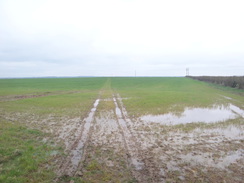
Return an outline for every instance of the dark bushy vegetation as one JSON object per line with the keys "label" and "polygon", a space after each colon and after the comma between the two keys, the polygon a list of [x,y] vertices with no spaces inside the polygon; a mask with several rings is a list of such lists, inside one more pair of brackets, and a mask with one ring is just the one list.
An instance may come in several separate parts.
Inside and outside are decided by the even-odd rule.
{"label": "dark bushy vegetation", "polygon": [[244,76],[187,76],[187,77],[198,80],[212,83],[219,84],[224,86],[228,86],[233,88],[244,89]]}

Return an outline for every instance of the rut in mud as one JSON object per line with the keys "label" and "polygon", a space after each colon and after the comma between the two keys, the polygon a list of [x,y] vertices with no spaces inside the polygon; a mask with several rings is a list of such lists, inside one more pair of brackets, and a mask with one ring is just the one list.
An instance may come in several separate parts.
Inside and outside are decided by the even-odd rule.
{"label": "rut in mud", "polygon": [[[135,156],[135,157],[139,157],[139,162],[142,162],[139,164],[141,167],[141,175],[138,176],[137,180],[140,182],[165,182],[165,178],[163,173],[162,175],[162,171],[154,158],[155,155],[151,152],[150,144],[149,144],[141,138],[140,130],[144,124],[140,122],[138,124],[135,119],[131,120],[123,103],[123,97],[122,99],[118,93],[114,99],[116,102],[117,100],[117,104],[115,104],[117,110],[119,111],[117,116],[119,120],[122,117],[127,127],[129,132],[124,131],[125,133],[126,138],[128,138],[128,144],[130,144],[131,149],[132,153],[131,154],[136,151],[132,148],[135,148],[138,152]],[[135,161],[135,166],[137,165],[137,161]],[[139,173],[135,172],[135,175]],[[128,135],[127,134],[127,133],[132,133]]]}
{"label": "rut in mud", "polygon": [[129,130],[127,123],[128,119],[126,122],[125,116],[120,108],[119,108],[116,97],[114,95],[113,99],[115,106],[115,111],[117,118],[118,123],[121,129],[121,132],[123,135],[125,146],[128,152],[129,158],[128,160],[132,168],[132,172],[135,178],[140,182],[147,182],[149,177],[149,172],[147,169],[147,167],[143,161],[143,158],[140,152],[136,137],[132,134],[131,130]]}
{"label": "rut in mud", "polygon": [[73,176],[76,174],[80,161],[81,163],[83,159],[84,161],[86,144],[90,134],[90,128],[92,124],[93,118],[94,120],[94,115],[96,111],[97,106],[99,103],[99,99],[97,99],[94,104],[87,118],[84,119],[81,124],[81,128],[80,128],[77,130],[79,134],[78,137],[72,145],[67,151],[69,152],[68,155],[67,159],[65,160],[60,168],[59,173],[59,175],[64,175]]}

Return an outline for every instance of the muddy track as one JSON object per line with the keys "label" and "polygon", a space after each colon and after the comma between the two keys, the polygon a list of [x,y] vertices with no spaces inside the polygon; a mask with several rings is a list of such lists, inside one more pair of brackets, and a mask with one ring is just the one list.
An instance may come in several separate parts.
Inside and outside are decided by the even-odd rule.
{"label": "muddy track", "polygon": [[26,99],[31,98],[35,98],[48,96],[52,96],[59,95],[67,94],[82,93],[79,91],[65,92],[61,91],[59,92],[47,92],[39,94],[35,94],[21,95],[5,96],[0,96],[0,101],[4,102],[11,101]]}
{"label": "muddy track", "polygon": [[79,132],[79,134],[77,138],[67,151],[68,151],[68,155],[66,159],[62,162],[62,164],[59,169],[58,174],[60,176],[73,176],[77,174],[77,171],[80,164],[85,158],[87,143],[89,139],[90,133],[90,128],[94,119],[94,117],[97,107],[99,103],[100,99],[97,99],[93,105],[93,107],[90,112],[87,118],[86,118],[82,121],[81,126],[77,131]]}
{"label": "muddy track", "polygon": [[[127,150],[128,156],[127,155],[128,162],[131,167],[133,176],[135,177],[138,182],[153,182],[153,180],[155,176],[150,173],[152,173],[149,169],[150,166],[145,158],[144,158],[137,139],[132,129],[131,128],[131,120],[128,118],[126,110],[123,106],[122,104],[122,100],[114,95],[113,98],[114,103],[116,108],[115,111],[117,118],[118,125],[120,126],[121,132],[123,136],[126,150]],[[120,106],[119,108],[118,102],[119,101]],[[154,173],[157,174],[157,172]]]}
{"label": "muddy track", "polygon": [[[139,138],[137,130],[134,129],[138,127],[139,126],[135,125],[135,122],[130,119],[127,112],[126,108],[125,108],[123,103],[122,98],[118,93],[116,97],[116,98],[118,102],[118,105],[121,110],[123,118],[126,122],[126,123],[130,130],[132,135],[135,140],[136,146],[138,148],[139,152],[144,164],[145,169],[146,167],[147,176],[149,177],[149,181],[152,182],[165,182],[164,176],[162,173],[162,168],[161,168],[157,165],[158,163],[147,144],[143,147],[147,147],[143,149],[142,146],[144,145],[144,141],[140,138]],[[150,129],[152,130],[149,131],[153,131],[151,128],[150,126],[146,126]],[[141,126],[143,123],[140,124],[140,125]]]}

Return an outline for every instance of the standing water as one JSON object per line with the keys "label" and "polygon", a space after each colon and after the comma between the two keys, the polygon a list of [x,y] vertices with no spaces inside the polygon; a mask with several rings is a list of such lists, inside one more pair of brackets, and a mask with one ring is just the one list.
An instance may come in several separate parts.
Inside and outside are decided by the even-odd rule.
{"label": "standing water", "polygon": [[234,119],[240,117],[244,117],[244,111],[238,107],[231,104],[227,106],[222,105],[209,108],[186,108],[184,112],[179,115],[178,115],[171,113],[164,114],[160,115],[147,115],[140,117],[141,120],[145,122],[150,122],[159,123],[165,125],[171,125],[184,124],[196,122],[212,123],[224,121],[231,119]]}

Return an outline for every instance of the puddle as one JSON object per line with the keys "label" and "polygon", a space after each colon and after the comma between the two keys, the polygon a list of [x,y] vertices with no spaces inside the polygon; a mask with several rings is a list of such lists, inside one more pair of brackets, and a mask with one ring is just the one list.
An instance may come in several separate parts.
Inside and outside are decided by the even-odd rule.
{"label": "puddle", "polygon": [[232,139],[233,141],[233,139],[238,140],[243,139],[244,135],[244,131],[242,127],[238,127],[234,126],[231,125],[226,128],[221,128],[205,129],[197,129],[193,132],[195,132],[202,135],[206,134],[210,134],[220,136],[228,139]]}
{"label": "puddle", "polygon": [[238,160],[243,158],[244,157],[243,153],[244,151],[242,150],[239,150],[230,152],[225,156],[223,156],[217,159],[215,158],[213,158],[211,153],[203,153],[196,155],[194,155],[191,153],[184,155],[180,155],[181,159],[185,162],[188,162],[192,164],[193,165],[201,165],[209,167],[213,167],[221,169],[223,169],[227,167],[233,163],[236,163]]}
{"label": "puddle", "polygon": [[195,145],[203,142],[207,143],[204,145],[209,146],[211,146],[215,144],[220,143],[227,140],[233,140],[238,141],[244,139],[244,128],[240,126],[232,126],[232,125],[225,128],[221,128],[205,129],[197,128],[193,131],[190,133],[174,132],[168,132],[166,136],[162,136],[162,139],[158,140],[157,144],[161,145],[162,144],[181,148],[187,145]]}
{"label": "puddle", "polygon": [[229,100],[232,100],[232,98],[222,95],[219,95],[222,97]]}
{"label": "puddle", "polygon": [[212,123],[229,120],[230,119],[234,119],[240,116],[244,118],[244,111],[238,107],[231,104],[230,104],[226,106],[225,105],[215,106],[211,108],[186,108],[184,112],[179,115],[178,115],[171,113],[160,115],[147,115],[140,117],[141,120],[145,122],[150,122],[159,123],[165,125],[171,125],[184,124],[196,122]]}
{"label": "puddle", "polygon": [[132,164],[133,164],[135,169],[138,170],[139,170],[143,169],[144,165],[144,163],[140,162],[136,159],[132,158]]}

